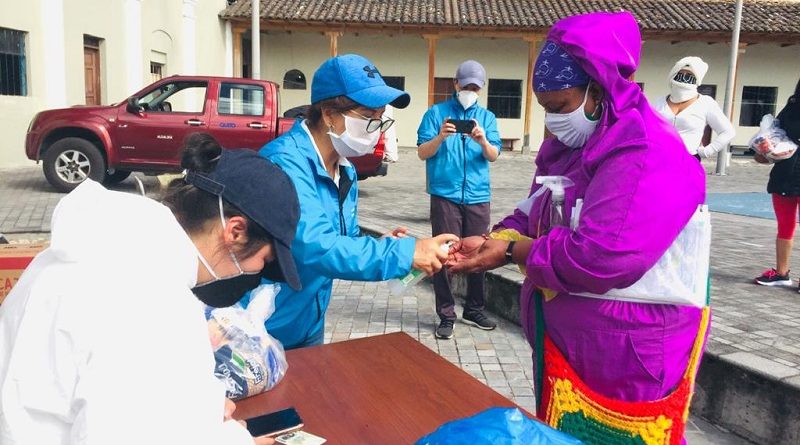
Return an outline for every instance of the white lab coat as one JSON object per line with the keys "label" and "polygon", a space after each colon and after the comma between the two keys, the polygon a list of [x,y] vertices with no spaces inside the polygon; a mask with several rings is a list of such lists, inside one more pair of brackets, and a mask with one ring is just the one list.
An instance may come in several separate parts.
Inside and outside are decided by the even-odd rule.
{"label": "white lab coat", "polygon": [[198,264],[196,248],[166,207],[148,198],[108,190],[88,180],[60,201],[53,215],[51,246],[35,258],[0,308],[0,443],[4,445],[108,444],[253,444],[253,440],[242,425],[232,421],[223,422],[224,390],[213,374],[214,360],[207,332],[203,306],[189,290],[195,285]]}

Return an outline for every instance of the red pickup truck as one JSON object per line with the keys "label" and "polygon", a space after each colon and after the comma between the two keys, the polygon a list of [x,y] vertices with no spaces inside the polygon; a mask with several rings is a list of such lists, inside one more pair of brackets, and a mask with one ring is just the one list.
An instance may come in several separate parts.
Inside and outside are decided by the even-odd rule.
{"label": "red pickup truck", "polygon": [[[154,174],[180,171],[179,151],[186,134],[196,131],[209,132],[225,147],[259,149],[292,126],[297,120],[278,116],[278,85],[272,82],[248,79],[199,76],[171,76],[146,87],[123,102],[108,106],[81,106],[39,112],[32,120],[26,136],[26,154],[29,159],[43,162],[43,171],[49,183],[59,191],[68,192],[87,178],[108,184],[120,182],[136,171]],[[355,165],[360,179],[371,176],[386,174],[386,164],[382,163],[383,147],[380,142],[375,153],[351,160]]]}

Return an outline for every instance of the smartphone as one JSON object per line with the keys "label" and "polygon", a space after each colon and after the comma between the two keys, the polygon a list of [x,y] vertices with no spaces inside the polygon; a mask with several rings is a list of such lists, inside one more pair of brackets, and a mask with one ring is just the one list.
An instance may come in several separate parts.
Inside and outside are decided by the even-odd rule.
{"label": "smartphone", "polygon": [[476,125],[474,120],[464,120],[450,119],[446,122],[453,124],[456,128],[457,133],[467,134],[471,134]]}
{"label": "smartphone", "polygon": [[246,425],[248,430],[253,437],[273,437],[299,430],[304,426],[301,418],[294,408],[288,408],[283,410],[248,419],[246,421]]}

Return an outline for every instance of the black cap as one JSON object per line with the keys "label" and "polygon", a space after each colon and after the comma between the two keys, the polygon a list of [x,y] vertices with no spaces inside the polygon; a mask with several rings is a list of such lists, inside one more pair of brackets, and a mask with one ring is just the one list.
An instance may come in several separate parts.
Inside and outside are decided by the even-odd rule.
{"label": "black cap", "polygon": [[279,167],[254,151],[246,149],[223,150],[213,171],[209,173],[191,171],[187,172],[185,181],[204,191],[220,196],[223,200],[236,208],[267,232],[273,238],[276,261],[265,266],[262,276],[271,280],[286,282],[295,290],[300,290],[302,286],[291,251],[291,246],[295,236],[300,212],[296,189],[287,174]]}

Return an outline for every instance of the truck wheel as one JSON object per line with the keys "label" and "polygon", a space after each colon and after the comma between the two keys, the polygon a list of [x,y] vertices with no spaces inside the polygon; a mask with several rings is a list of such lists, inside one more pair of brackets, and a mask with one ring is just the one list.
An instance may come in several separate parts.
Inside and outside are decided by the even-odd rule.
{"label": "truck wheel", "polygon": [[104,179],[103,184],[108,185],[112,185],[117,184],[123,181],[129,177],[132,171],[122,170],[115,170],[115,172],[111,174],[106,174]]}
{"label": "truck wheel", "polygon": [[62,192],[68,192],[74,189],[87,178],[99,182],[104,181],[106,168],[104,158],[96,146],[85,139],[74,137],[67,137],[56,142],[45,151],[43,159],[43,168],[46,179],[53,187]]}

